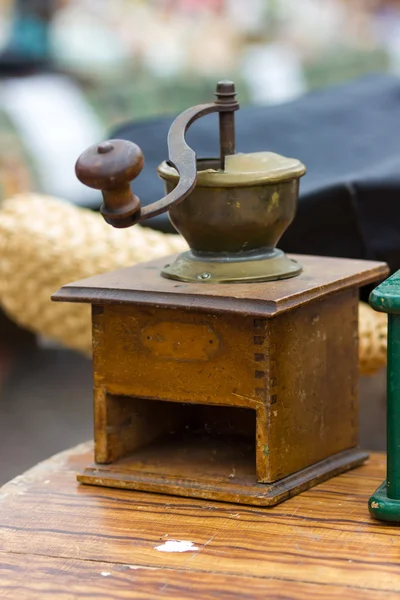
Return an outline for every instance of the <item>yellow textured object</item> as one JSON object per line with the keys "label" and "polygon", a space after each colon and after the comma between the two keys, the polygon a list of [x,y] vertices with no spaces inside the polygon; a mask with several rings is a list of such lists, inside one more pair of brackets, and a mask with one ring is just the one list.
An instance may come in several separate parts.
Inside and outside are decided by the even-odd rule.
{"label": "yellow textured object", "polygon": [[387,357],[387,314],[374,311],[368,304],[360,302],[359,305],[359,362],[361,375],[372,375],[386,365]]}
{"label": "yellow textured object", "polygon": [[[87,355],[91,355],[91,318],[89,305],[54,303],[50,300],[51,295],[67,283],[97,274],[153,259],[187,249],[187,244],[180,236],[164,234],[138,225],[131,228],[119,230],[108,226],[99,214],[77,207],[58,199],[36,195],[20,195],[3,202],[0,208],[0,305],[9,317],[24,328],[52,339]],[[360,370],[362,374],[373,374],[386,364],[386,335],[387,319],[385,314],[377,313],[366,304],[359,303]]]}
{"label": "yellow textured object", "polygon": [[20,195],[5,201],[0,206],[0,303],[5,313],[18,324],[29,330],[47,337],[86,354],[91,354],[91,318],[89,305],[55,303],[50,300],[50,296],[65,284],[76,280],[160,257],[187,249],[187,244],[180,236],[164,234],[150,229],[137,226],[126,229],[115,229],[105,223],[100,215],[89,210],[80,208],[58,199],[36,195]]}

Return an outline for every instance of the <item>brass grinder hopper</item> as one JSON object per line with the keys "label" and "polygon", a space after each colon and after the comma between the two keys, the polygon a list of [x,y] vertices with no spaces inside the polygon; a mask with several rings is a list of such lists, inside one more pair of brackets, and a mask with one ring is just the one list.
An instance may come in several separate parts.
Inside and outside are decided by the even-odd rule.
{"label": "brass grinder hopper", "polygon": [[[144,163],[144,157],[139,147],[131,142],[120,140],[112,140],[95,145],[86,150],[77,161],[76,173],[81,182],[88,186],[102,191],[104,201],[100,211],[106,221],[115,227],[126,227],[145,220],[168,210],[171,222],[188,243],[190,250],[179,255],[173,263],[165,266],[161,273],[163,277],[186,282],[222,283],[227,282],[258,282],[290,278],[301,273],[301,266],[276,247],[282,235],[295,217],[300,177],[306,172],[305,166],[299,161],[268,152],[245,154],[235,152],[234,112],[239,108],[233,83],[224,81],[217,84],[215,102],[194,107],[181,114],[173,123],[168,134],[169,160],[159,165],[158,174],[164,181],[167,196],[143,209],[139,200],[130,190],[130,183],[140,172]],[[196,159],[195,152],[185,143],[185,132],[197,118],[218,111],[220,135],[220,158]]]}

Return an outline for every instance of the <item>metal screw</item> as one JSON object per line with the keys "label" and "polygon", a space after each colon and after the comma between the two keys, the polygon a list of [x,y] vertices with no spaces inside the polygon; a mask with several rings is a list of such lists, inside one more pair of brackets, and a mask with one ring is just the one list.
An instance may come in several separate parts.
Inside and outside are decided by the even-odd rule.
{"label": "metal screw", "polygon": [[199,279],[206,280],[211,278],[211,274],[207,272],[205,272],[199,275],[198,276]]}
{"label": "metal screw", "polygon": [[114,147],[111,143],[106,141],[98,145],[97,150],[98,153],[100,154],[104,154],[108,153],[114,149]]}

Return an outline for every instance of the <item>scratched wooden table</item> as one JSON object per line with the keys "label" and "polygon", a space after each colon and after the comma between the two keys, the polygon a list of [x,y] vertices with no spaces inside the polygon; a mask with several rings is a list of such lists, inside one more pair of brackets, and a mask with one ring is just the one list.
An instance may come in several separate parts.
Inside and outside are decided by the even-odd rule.
{"label": "scratched wooden table", "polygon": [[400,528],[371,521],[367,509],[367,499],[384,477],[385,459],[383,454],[373,454],[366,465],[329,481],[272,509],[265,509],[100,488],[79,486],[75,480],[75,472],[87,464],[91,454],[91,444],[84,444],[50,459],[5,485],[0,491],[0,598],[17,600],[54,598],[68,600],[76,598],[137,599],[272,599],[338,598],[350,600],[400,598]]}

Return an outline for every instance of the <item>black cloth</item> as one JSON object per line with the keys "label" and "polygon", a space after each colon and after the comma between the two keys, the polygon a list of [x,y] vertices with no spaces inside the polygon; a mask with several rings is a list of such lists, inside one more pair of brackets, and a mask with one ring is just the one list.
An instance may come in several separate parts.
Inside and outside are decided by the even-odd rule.
{"label": "black cloth", "polygon": [[[236,113],[236,145],[238,153],[268,150],[301,160],[307,167],[307,173],[301,180],[299,201],[296,218],[279,243],[279,247],[288,252],[387,261],[392,271],[400,269],[400,78],[383,75],[373,75],[347,84],[310,93],[293,102],[273,107],[244,107]],[[163,117],[148,121],[125,124],[111,135],[136,142],[144,151],[146,167],[133,185],[134,192],[147,204],[163,196],[163,185],[156,175],[157,165],[167,157],[166,136],[173,117]],[[198,157],[218,156],[218,138],[217,115],[210,115],[193,124],[187,135],[188,144],[196,151]],[[174,231],[165,214],[146,224],[161,231]]]}

